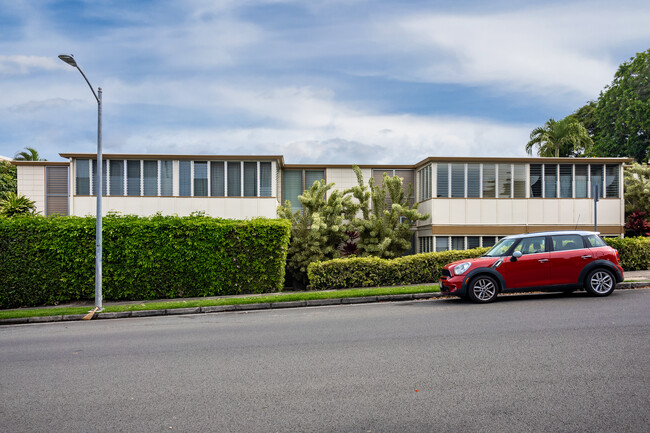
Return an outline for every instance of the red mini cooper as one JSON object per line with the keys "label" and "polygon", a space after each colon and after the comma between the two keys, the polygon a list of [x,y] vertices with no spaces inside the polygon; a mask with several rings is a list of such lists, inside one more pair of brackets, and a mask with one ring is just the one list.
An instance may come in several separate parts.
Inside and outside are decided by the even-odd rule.
{"label": "red mini cooper", "polygon": [[502,239],[484,255],[478,258],[453,262],[443,267],[440,285],[441,292],[469,299],[480,304],[494,301],[499,292],[510,292],[536,290],[570,292],[583,288],[592,296],[606,296],[612,293],[617,283],[624,280],[623,270],[619,263],[618,252],[606,244],[597,232],[575,231],[556,231],[508,236]]}

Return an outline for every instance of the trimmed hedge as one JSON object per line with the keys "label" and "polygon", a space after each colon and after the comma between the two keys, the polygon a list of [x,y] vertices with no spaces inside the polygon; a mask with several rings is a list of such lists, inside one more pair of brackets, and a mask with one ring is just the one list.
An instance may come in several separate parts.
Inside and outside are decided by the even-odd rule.
{"label": "trimmed hedge", "polygon": [[[249,221],[215,219],[203,216],[181,217],[164,217],[108,216],[103,219],[103,297],[108,300],[130,300],[208,296],[281,291],[283,287],[287,251],[290,234],[290,223],[284,220],[256,219]],[[94,299],[95,251],[95,217],[19,217],[15,218],[0,218],[0,308],[9,308]]]}
{"label": "trimmed hedge", "polygon": [[485,253],[490,248],[477,248],[471,250],[425,253],[400,257],[395,259],[381,259],[374,257],[336,259],[328,261],[311,263],[308,268],[308,275],[310,283],[310,289],[315,290],[402,285],[407,284],[434,283],[440,280],[442,266],[457,260],[477,257]]}
{"label": "trimmed hedge", "polygon": [[650,237],[632,237],[628,238],[604,238],[605,242],[614,248],[618,250],[621,265],[625,271],[642,270],[650,269]]}

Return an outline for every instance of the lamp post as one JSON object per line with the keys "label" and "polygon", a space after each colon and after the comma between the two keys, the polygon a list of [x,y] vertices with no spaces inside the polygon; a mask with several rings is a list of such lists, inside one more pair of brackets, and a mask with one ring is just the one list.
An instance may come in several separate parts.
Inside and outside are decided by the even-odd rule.
{"label": "lamp post", "polygon": [[95,306],[100,312],[103,308],[102,303],[102,204],[103,182],[102,136],[102,90],[100,87],[96,92],[73,57],[73,55],[62,54],[58,56],[61,60],[77,69],[81,74],[90,88],[98,104],[98,123],[97,146],[97,180],[96,191],[97,199],[96,222],[96,261],[95,284]]}

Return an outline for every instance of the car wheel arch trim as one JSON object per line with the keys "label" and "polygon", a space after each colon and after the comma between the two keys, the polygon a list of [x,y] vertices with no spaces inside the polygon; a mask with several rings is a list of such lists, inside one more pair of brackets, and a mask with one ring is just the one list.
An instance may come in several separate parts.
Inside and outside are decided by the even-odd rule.
{"label": "car wheel arch trim", "polygon": [[478,268],[471,271],[464,277],[463,282],[462,289],[467,293],[469,289],[469,282],[475,278],[481,275],[488,275],[492,277],[496,280],[497,286],[497,293],[499,293],[506,289],[505,281],[502,275],[498,272],[490,268]]}
{"label": "car wheel arch trim", "polygon": [[582,287],[585,283],[587,276],[593,271],[598,268],[605,268],[613,274],[615,280],[615,284],[620,283],[623,279],[620,272],[614,264],[606,260],[597,260],[590,263],[583,268],[579,276],[578,285]]}

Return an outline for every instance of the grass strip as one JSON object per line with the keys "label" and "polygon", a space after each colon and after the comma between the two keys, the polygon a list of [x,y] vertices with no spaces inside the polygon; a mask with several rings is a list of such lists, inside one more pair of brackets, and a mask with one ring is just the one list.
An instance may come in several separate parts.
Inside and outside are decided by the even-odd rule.
{"label": "grass strip", "polygon": [[[308,292],[293,293],[289,292],[250,296],[184,300],[177,300],[150,302],[142,301],[131,304],[105,306],[103,312],[115,312],[151,310],[230,305],[264,303],[271,303],[308,300],[390,295],[426,293],[439,291],[438,285],[427,285],[424,286],[387,287]],[[83,307],[47,307],[31,309],[19,309],[0,311],[0,319],[81,314],[86,314],[92,306]]]}

